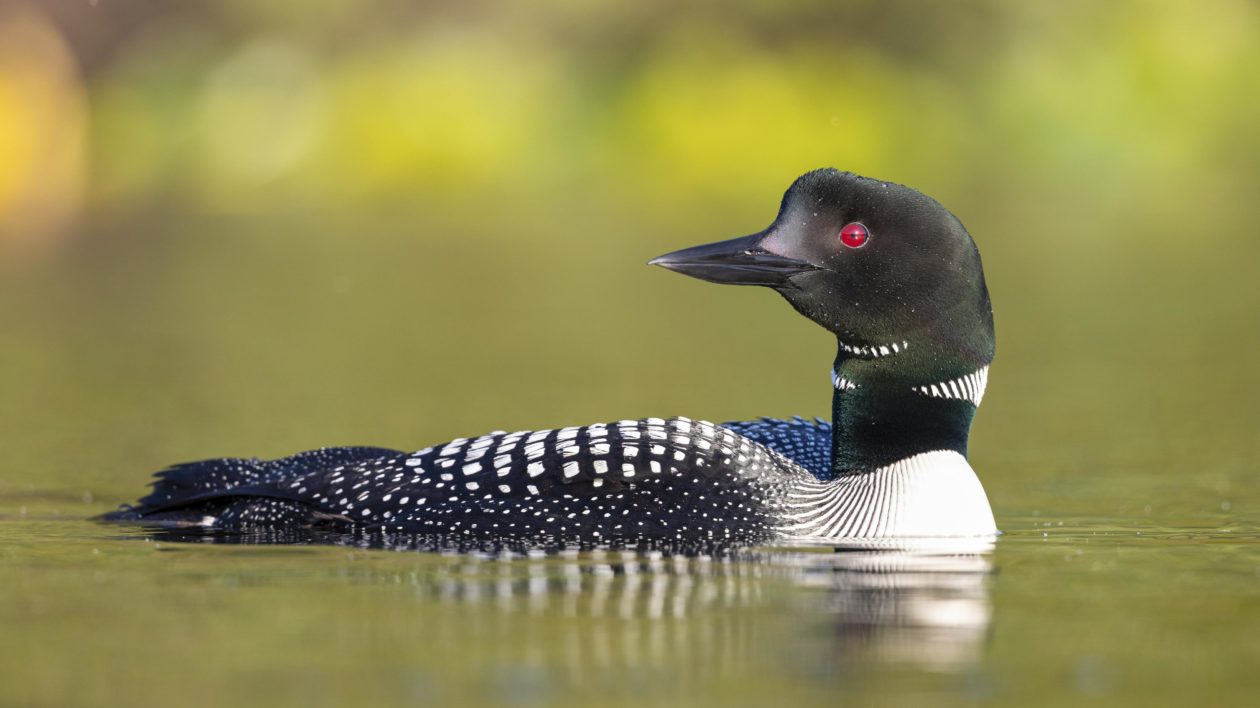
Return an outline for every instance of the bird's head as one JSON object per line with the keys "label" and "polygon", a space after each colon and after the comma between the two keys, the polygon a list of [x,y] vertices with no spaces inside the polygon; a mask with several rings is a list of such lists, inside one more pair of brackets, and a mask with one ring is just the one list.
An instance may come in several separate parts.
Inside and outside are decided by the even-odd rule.
{"label": "bird's head", "polygon": [[881,347],[953,354],[961,368],[989,363],[994,352],[992,313],[978,250],[961,222],[935,200],[911,188],[832,169],[820,169],[799,177],[785,193],[778,215],[770,227],[751,235],[676,251],[651,260],[651,264],[715,283],[767,286],[776,290],[805,316],[832,332],[852,351],[879,354]]}

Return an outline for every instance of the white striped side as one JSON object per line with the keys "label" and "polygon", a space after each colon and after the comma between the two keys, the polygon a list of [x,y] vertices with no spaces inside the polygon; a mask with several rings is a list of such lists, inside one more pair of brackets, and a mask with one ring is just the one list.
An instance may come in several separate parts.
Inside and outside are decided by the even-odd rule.
{"label": "white striped side", "polygon": [[965,458],[956,452],[943,450],[922,453],[868,473],[845,476],[829,482],[800,482],[787,495],[779,529],[785,539],[804,541],[834,541],[850,539],[963,537],[994,536],[997,532],[987,497],[981,484]]}
{"label": "white striped side", "polygon": [[978,407],[981,403],[987,386],[988,368],[987,365],[976,371],[955,379],[939,383],[914,387],[916,392],[932,397],[965,400]]}

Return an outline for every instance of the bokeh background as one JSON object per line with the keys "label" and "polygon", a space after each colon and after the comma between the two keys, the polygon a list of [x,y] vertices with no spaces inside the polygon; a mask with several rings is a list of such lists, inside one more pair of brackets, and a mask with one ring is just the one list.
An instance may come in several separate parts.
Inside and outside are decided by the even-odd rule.
{"label": "bokeh background", "polygon": [[[998,357],[973,438],[973,457],[1002,525],[1048,509],[1081,520],[1121,516],[1163,526],[1214,528],[1255,510],[1260,499],[1260,285],[1260,198],[1260,6],[1248,0],[1072,2],[552,2],[12,0],[0,6],[0,513],[18,519],[29,508],[77,519],[137,497],[149,472],[173,461],[220,455],[275,456],[334,443],[414,448],[460,435],[675,413],[717,420],[828,412],[833,342],[768,292],[708,286],[643,264],[666,250],[756,231],[772,220],[783,190],[803,171],[828,165],[913,186],[939,199],[966,223],[984,254],[998,328]],[[1149,667],[1175,667],[1182,657],[1156,657]]]}
{"label": "bokeh background", "polygon": [[[677,247],[755,231],[771,220],[783,189],[802,171],[827,165],[912,185],[936,197],[963,218],[985,254],[1000,338],[994,385],[977,429],[976,455],[1010,472],[989,476],[996,494],[1048,445],[1062,449],[1060,474],[1105,463],[1156,464],[1175,446],[1219,444],[1219,436],[1255,430],[1260,292],[1255,283],[1260,145],[1260,10],[1254,2],[970,3],[655,3],[165,2],[71,0],[5,4],[0,24],[0,324],[5,334],[0,424],[22,465],[3,481],[130,493],[140,472],[173,459],[223,453],[276,454],[335,442],[414,446],[453,435],[658,413],[714,418],[827,413],[831,342],[766,292],[712,288],[642,266],[649,257]],[[1073,459],[1078,441],[1102,436],[1123,459]],[[1203,464],[1169,473],[1184,482],[1212,472]]]}

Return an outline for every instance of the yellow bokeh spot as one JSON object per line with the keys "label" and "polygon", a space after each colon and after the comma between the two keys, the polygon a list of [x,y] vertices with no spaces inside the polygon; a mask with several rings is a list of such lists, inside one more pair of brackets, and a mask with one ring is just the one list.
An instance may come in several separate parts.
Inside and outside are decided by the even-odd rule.
{"label": "yellow bokeh spot", "polygon": [[0,11],[0,247],[40,243],[62,234],[80,206],[84,172],[84,117],[82,89],[74,62],[60,33],[41,15],[30,9],[18,7]]}
{"label": "yellow bokeh spot", "polygon": [[803,56],[768,55],[733,46],[715,38],[689,35],[691,42],[661,51],[659,62],[645,69],[638,82],[629,89],[619,110],[633,160],[637,159],[646,179],[666,173],[672,183],[685,182],[689,189],[711,186],[725,192],[736,184],[754,194],[782,187],[786,180],[807,169],[826,166],[859,169],[881,162],[886,150],[885,117],[888,106],[859,56],[821,68]]}
{"label": "yellow bokeh spot", "polygon": [[352,185],[368,191],[399,189],[456,189],[528,170],[528,155],[540,142],[541,120],[552,103],[552,90],[546,57],[535,52],[523,57],[492,36],[434,30],[408,44],[370,53],[345,66],[332,82],[335,86],[330,108],[334,140],[326,160],[348,171]]}
{"label": "yellow bokeh spot", "polygon": [[210,74],[200,98],[197,129],[201,144],[206,151],[204,163],[211,186],[222,189],[241,184],[246,191],[256,183],[276,179],[295,167],[321,137],[324,119],[324,95],[310,57],[296,46],[275,40],[262,40],[249,45],[227,58]]}

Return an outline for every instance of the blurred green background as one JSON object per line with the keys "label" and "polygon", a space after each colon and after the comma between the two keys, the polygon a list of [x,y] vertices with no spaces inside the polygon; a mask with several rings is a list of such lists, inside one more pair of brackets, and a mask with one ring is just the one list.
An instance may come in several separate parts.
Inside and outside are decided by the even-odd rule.
{"label": "blurred green background", "polygon": [[[768,293],[708,287],[642,265],[664,250],[758,230],[772,219],[783,189],[802,171],[827,165],[912,185],[938,198],[968,225],[984,254],[998,322],[999,356],[974,447],[996,499],[1046,473],[1073,474],[1101,464],[1154,465],[1188,445],[1202,453],[1194,469],[1150,470],[1187,482],[1213,473],[1214,449],[1226,444],[1232,464],[1257,462],[1259,290],[1255,285],[1260,137],[1260,7],[1250,2],[689,3],[215,3],[114,1],[6,4],[0,24],[0,325],[5,333],[0,415],[12,468],[0,480],[130,497],[144,472],[172,460],[219,454],[279,454],[325,444],[370,443],[411,448],[459,434],[648,415],[680,414],[717,419],[828,411],[831,341]],[[1053,470],[1022,469],[1048,446],[1060,450]]]}
{"label": "blurred green background", "polygon": [[[800,172],[827,165],[909,185],[936,197],[966,223],[983,252],[997,320],[998,354],[971,453],[1003,529],[1013,533],[1049,517],[1089,528],[1256,531],[1260,516],[1260,289],[1255,278],[1260,255],[1260,4],[1243,0],[1176,2],[613,2],[496,3],[9,0],[0,18],[0,518],[81,519],[137,497],[150,471],[175,461],[222,455],[276,456],[335,443],[414,448],[462,435],[655,415],[723,419],[827,413],[834,342],[766,291],[711,287],[643,265],[664,251],[759,230],[773,218],[782,192]],[[1255,658],[1254,557],[1242,557],[1232,599],[1199,609],[1233,608],[1236,633],[1209,639],[1232,660]],[[26,576],[6,605],[19,617],[60,586]],[[1108,596],[1137,576],[1157,585],[1164,565],[1149,557],[1139,569],[1112,566]],[[1028,622],[1054,647],[1066,651],[1079,629]],[[1154,674],[1186,665],[1175,651],[1142,664]],[[55,655],[76,636],[68,625],[44,647]],[[68,563],[54,544],[23,558]]]}

